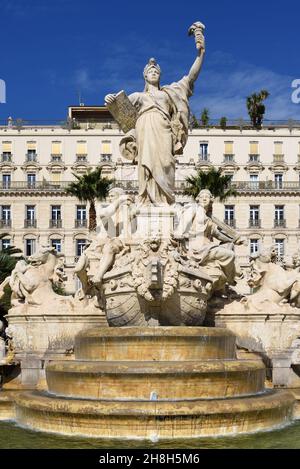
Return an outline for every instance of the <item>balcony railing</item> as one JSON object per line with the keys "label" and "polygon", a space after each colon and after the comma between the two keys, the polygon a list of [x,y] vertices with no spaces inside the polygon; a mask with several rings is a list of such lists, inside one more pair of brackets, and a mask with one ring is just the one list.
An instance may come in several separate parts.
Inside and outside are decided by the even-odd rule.
{"label": "balcony railing", "polygon": [[51,160],[49,161],[54,162],[62,162],[62,154],[51,154]]}
{"label": "balcony railing", "polygon": [[257,191],[264,190],[262,191],[282,190],[286,191],[293,190],[300,191],[300,181],[285,181],[281,182],[269,181],[232,181],[231,186],[240,192],[247,191]]}
{"label": "balcony railing", "polygon": [[11,226],[11,219],[0,219],[0,228],[10,228]]}
{"label": "balcony railing", "polygon": [[37,220],[35,219],[25,219],[24,222],[24,228],[36,228],[37,224]]}
{"label": "balcony railing", "polygon": [[284,219],[274,219],[274,228],[285,228],[286,226],[286,220]]}
{"label": "balcony railing", "polygon": [[273,157],[273,163],[284,163],[284,155],[282,154],[274,154]]}
{"label": "balcony railing", "polygon": [[249,228],[260,228],[261,226],[261,220],[259,219],[251,219],[250,217],[249,222]]}
{"label": "balcony railing", "polygon": [[86,228],[87,226],[87,219],[75,219],[75,224],[74,222],[75,228]]}
{"label": "balcony railing", "polygon": [[229,219],[225,218],[224,221],[224,223],[233,228],[237,227],[236,226],[236,220],[234,219]]}
{"label": "balcony railing", "polygon": [[2,153],[1,157],[1,161],[2,163],[7,162],[12,162],[12,155],[7,153]]}
{"label": "balcony railing", "polygon": [[249,154],[249,157],[248,164],[251,163],[249,164],[254,163],[259,163],[260,161],[260,154]]}
{"label": "balcony railing", "polygon": [[101,154],[100,157],[100,162],[111,162],[112,156],[112,154]]}
{"label": "balcony railing", "polygon": [[210,161],[210,154],[199,154],[198,163],[209,163]]}
{"label": "balcony railing", "polygon": [[49,228],[62,228],[62,220],[60,219],[50,219],[49,222]]}
{"label": "balcony railing", "polygon": [[223,163],[234,162],[234,159],[235,155],[233,154],[224,154],[224,158]]}
{"label": "balcony railing", "polygon": [[7,182],[0,181],[0,190],[21,191],[32,191],[45,190],[49,191],[65,190],[69,186],[70,182],[53,182],[42,180],[44,181],[37,181],[33,184],[34,183],[28,183],[27,181]]}
{"label": "balcony railing", "polygon": [[26,162],[37,162],[37,154],[33,154],[27,153],[26,156]]}
{"label": "balcony railing", "polygon": [[87,162],[87,154],[76,154],[76,162]]}

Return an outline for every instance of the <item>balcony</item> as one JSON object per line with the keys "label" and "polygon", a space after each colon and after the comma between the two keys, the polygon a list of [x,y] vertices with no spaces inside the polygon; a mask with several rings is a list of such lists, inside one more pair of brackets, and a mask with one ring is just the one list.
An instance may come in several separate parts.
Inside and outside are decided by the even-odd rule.
{"label": "balcony", "polygon": [[282,154],[274,154],[273,157],[273,164],[281,164],[285,163],[284,160],[284,155]]}
{"label": "balcony", "polygon": [[106,162],[111,162],[112,158],[112,154],[101,154],[100,157],[100,161],[101,163]]}
{"label": "balcony", "polygon": [[69,186],[70,182],[52,182],[44,180],[42,181],[37,181],[34,183],[29,183],[26,181],[11,182],[9,181],[0,181],[0,190],[8,190],[12,192],[35,191],[63,191]]}
{"label": "balcony", "polygon": [[60,219],[50,219],[49,222],[49,228],[62,228],[62,220]]}
{"label": "balcony", "polygon": [[274,228],[286,228],[286,220],[284,219],[274,219]]}
{"label": "balcony", "polygon": [[199,154],[198,157],[197,164],[200,165],[211,165],[210,156],[210,154]]}
{"label": "balcony", "polygon": [[234,219],[229,219],[225,218],[224,221],[224,223],[233,228],[236,228],[236,220]]}
{"label": "balcony", "polygon": [[249,154],[249,158],[247,164],[261,163],[260,162],[260,154]]}
{"label": "balcony", "polygon": [[24,222],[24,228],[36,228],[37,226],[37,220],[35,219],[25,219]]}
{"label": "balcony", "polygon": [[75,228],[87,228],[87,219],[75,219],[75,224],[74,222]]}
{"label": "balcony", "polygon": [[11,228],[11,219],[0,219],[0,228]]}
{"label": "balcony", "polygon": [[233,181],[230,186],[234,188],[239,192],[247,192],[251,191],[255,192],[260,191],[262,192],[281,191],[291,192],[300,191],[300,181],[268,181]]}
{"label": "balcony", "polygon": [[25,159],[26,163],[31,162],[37,162],[37,154],[34,154],[28,153],[25,155],[26,161]]}
{"label": "balcony", "polygon": [[51,158],[50,162],[52,163],[55,162],[62,162],[62,154],[51,154]]}
{"label": "balcony", "polygon": [[2,153],[1,158],[1,163],[11,163],[12,161],[12,154],[10,153]]}
{"label": "balcony", "polygon": [[234,159],[235,155],[233,154],[224,154],[223,164],[224,163],[234,163],[235,161]]}
{"label": "balcony", "polygon": [[87,161],[87,154],[76,154],[76,163],[82,163],[82,162],[86,163]]}
{"label": "balcony", "polygon": [[249,222],[249,228],[261,228],[261,220],[259,219],[250,219]]}

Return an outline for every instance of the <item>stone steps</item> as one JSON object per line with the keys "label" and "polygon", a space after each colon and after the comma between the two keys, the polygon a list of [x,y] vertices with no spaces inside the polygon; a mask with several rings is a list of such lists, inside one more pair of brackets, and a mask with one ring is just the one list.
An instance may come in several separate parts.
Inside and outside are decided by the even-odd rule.
{"label": "stone steps", "polygon": [[84,397],[93,399],[128,400],[151,400],[151,396],[155,396],[158,400],[167,399],[175,400],[186,399],[223,398],[227,397],[256,394],[264,391],[265,368],[260,361],[232,360],[217,360],[174,362],[102,362],[76,360],[74,361],[63,361],[50,363],[47,367],[46,374],[49,392],[59,396],[72,397]]}

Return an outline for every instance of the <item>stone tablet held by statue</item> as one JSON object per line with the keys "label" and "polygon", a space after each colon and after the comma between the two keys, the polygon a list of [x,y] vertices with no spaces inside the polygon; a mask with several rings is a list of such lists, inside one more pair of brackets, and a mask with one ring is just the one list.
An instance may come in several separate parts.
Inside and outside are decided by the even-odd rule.
{"label": "stone tablet held by statue", "polygon": [[116,98],[113,103],[107,104],[107,107],[114,118],[118,123],[125,134],[132,129],[134,129],[136,124],[137,118],[138,113],[136,109],[128,98],[125,92],[123,90],[116,94]]}

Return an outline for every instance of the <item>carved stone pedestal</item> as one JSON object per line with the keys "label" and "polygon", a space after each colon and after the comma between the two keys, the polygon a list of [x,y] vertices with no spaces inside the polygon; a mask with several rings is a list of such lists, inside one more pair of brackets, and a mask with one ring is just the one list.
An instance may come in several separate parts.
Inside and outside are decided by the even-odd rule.
{"label": "carved stone pedestal", "polygon": [[162,238],[169,238],[171,233],[174,228],[174,223],[175,211],[172,207],[168,206],[143,206],[138,209],[137,216],[137,229],[134,235],[134,238],[139,238],[142,240],[156,236],[160,236]]}

